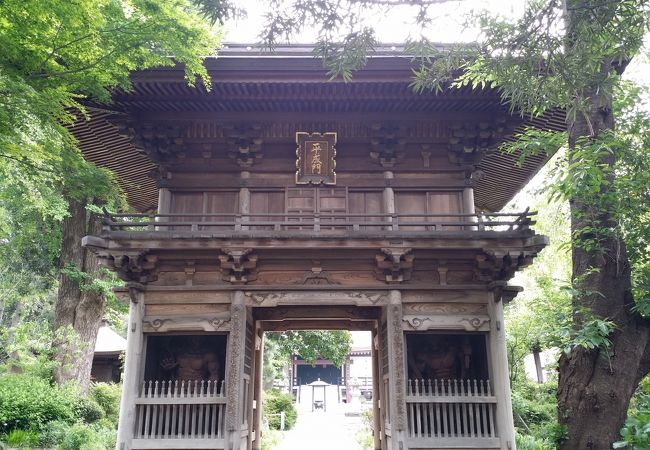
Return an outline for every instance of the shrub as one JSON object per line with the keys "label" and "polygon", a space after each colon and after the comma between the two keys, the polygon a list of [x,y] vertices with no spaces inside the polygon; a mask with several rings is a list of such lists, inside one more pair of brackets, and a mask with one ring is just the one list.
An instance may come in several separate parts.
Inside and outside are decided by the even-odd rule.
{"label": "shrub", "polygon": [[71,426],[70,424],[62,421],[51,421],[46,424],[40,434],[39,445],[48,448],[53,448],[59,445],[63,441]]}
{"label": "shrub", "polygon": [[104,450],[108,448],[104,434],[96,428],[82,423],[76,423],[69,429],[59,447],[60,450]]}
{"label": "shrub", "polygon": [[524,435],[517,433],[515,437],[516,443],[516,448],[519,450],[553,450],[555,447],[547,442],[537,440],[534,436],[528,435]]}
{"label": "shrub", "polygon": [[30,430],[25,430],[17,429],[11,431],[7,436],[6,440],[8,445],[11,447],[16,447],[21,448],[28,447],[32,447],[37,445],[39,440],[39,436],[37,432]]}
{"label": "shrub", "polygon": [[554,444],[563,439],[565,431],[557,422],[557,401],[556,396],[557,386],[555,382],[550,382],[543,384],[538,384],[525,379],[515,381],[512,386],[512,400],[514,420],[521,443],[521,447],[525,449],[549,449],[554,448]]}
{"label": "shrub", "polygon": [[638,393],[634,399],[635,404],[631,407],[624,425],[620,432],[623,440],[614,444],[614,448],[626,448],[645,449],[650,448],[650,395],[643,393]]}
{"label": "shrub", "polygon": [[80,397],[77,401],[75,408],[76,415],[83,421],[88,424],[96,422],[105,417],[105,412],[98,402],[91,398],[87,397]]}
{"label": "shrub", "polygon": [[116,426],[119,418],[119,413],[121,393],[121,385],[112,383],[95,383],[90,390],[90,396],[100,405],[104,412],[106,419]]}
{"label": "shrub", "polygon": [[285,429],[291,429],[295,424],[298,414],[291,395],[287,394],[275,389],[265,392],[264,399],[264,407],[263,409],[265,417],[271,429],[280,429],[280,418],[279,414],[284,410],[285,416]]}
{"label": "shrub", "polygon": [[76,420],[75,408],[77,397],[74,390],[50,385],[46,380],[28,375],[6,375],[0,378],[0,433],[7,433],[12,430],[29,429],[40,432],[47,422],[57,420],[72,423]]}

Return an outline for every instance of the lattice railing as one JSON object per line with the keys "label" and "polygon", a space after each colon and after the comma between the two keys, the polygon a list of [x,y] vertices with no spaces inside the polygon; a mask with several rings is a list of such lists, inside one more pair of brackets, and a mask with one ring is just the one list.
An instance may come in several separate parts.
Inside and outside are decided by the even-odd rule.
{"label": "lattice railing", "polygon": [[492,391],[489,380],[418,380],[408,380],[406,401],[407,405],[408,425],[409,438],[462,438],[466,439],[477,438],[496,438],[495,417],[497,400]]}
{"label": "lattice railing", "polygon": [[422,213],[402,214],[360,214],[330,213],[310,214],[306,213],[225,214],[114,214],[106,212],[103,221],[104,231],[155,232],[169,232],[200,233],[208,231],[219,232],[254,232],[303,231],[313,233],[331,234],[339,232],[425,232],[448,231],[500,231],[527,230],[533,222],[533,216],[537,213],[526,211],[519,213],[461,214],[457,213],[426,214]]}
{"label": "lattice railing", "polygon": [[194,381],[152,381],[144,382],[138,396],[135,400],[136,406],[136,415],[134,448],[150,448],[145,441],[163,439],[175,439],[176,448],[201,448],[192,446],[201,440],[209,440],[213,441],[223,439],[226,401],[224,383],[210,380],[198,380]]}

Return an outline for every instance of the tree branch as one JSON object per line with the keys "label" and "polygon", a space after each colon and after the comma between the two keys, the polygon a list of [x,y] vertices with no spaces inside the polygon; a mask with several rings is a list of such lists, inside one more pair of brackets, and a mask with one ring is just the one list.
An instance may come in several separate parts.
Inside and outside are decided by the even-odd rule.
{"label": "tree branch", "polygon": [[30,162],[24,158],[20,158],[5,154],[0,153],[0,158],[3,158],[12,160],[31,168],[41,171],[49,173],[55,173],[55,171],[51,169],[45,168],[38,165]]}
{"label": "tree branch", "polygon": [[459,1],[466,1],[464,0],[350,0],[350,3],[357,4],[375,5],[394,6],[428,6],[440,4],[444,4],[453,2],[457,3]]}
{"label": "tree branch", "polygon": [[67,75],[83,72],[96,67],[102,62],[114,54],[120,49],[114,49],[102,56],[92,63],[75,69],[72,69],[59,72],[47,73],[42,72],[33,74],[25,78],[29,80],[59,77],[64,77]]}

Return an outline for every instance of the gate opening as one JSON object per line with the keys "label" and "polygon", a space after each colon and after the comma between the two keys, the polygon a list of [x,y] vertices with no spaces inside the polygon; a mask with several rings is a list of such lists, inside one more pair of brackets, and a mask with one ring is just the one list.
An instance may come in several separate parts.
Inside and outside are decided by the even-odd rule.
{"label": "gate opening", "polygon": [[[373,333],[369,331],[349,331],[335,330],[335,332],[349,333],[351,340],[350,348],[339,367],[334,361],[320,356],[315,360],[302,357],[298,351],[292,351],[289,358],[284,360],[284,364],[278,364],[278,355],[287,350],[278,348],[283,341],[282,332],[272,331],[264,332],[263,401],[261,444],[266,448],[272,443],[275,450],[295,450],[307,448],[317,439],[319,448],[336,448],[348,450],[360,450],[373,445],[374,418],[378,411],[378,394],[375,390],[374,369],[377,365],[376,354],[373,350]],[[301,333],[292,329],[294,336]],[[291,405],[287,405],[287,400],[291,400]]]}

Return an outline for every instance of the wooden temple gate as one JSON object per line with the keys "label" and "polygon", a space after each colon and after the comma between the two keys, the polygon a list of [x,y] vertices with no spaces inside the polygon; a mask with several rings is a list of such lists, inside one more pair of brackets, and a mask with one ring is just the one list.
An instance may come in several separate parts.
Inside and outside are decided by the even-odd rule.
{"label": "wooden temple gate", "polygon": [[[260,448],[263,332],[302,329],[371,330],[376,450],[515,448],[503,322],[503,306],[518,290],[506,284],[516,270],[527,265],[547,241],[530,229],[533,213],[494,214],[544,162],[540,157],[515,167],[516,156],[493,153],[496,147],[523,126],[562,127],[561,114],[529,122],[510,116],[494,91],[459,91],[440,95],[411,93],[408,58],[377,58],[351,83],[325,82],[320,64],[307,55],[256,57],[235,48],[207,64],[216,77],[213,92],[185,87],[181,69],[162,69],[133,74],[134,92],[114,94],[113,112],[94,108],[91,122],[78,123],[74,130],[86,157],[117,172],[137,213],[104,215],[101,235],[85,237],[83,243],[127,282],[122,291],[130,303],[128,342],[117,449],[211,449],[244,450]],[[145,177],[154,169],[155,181]]]}

